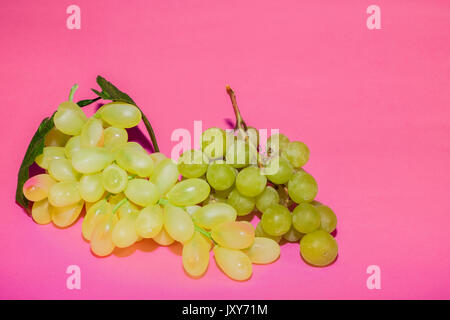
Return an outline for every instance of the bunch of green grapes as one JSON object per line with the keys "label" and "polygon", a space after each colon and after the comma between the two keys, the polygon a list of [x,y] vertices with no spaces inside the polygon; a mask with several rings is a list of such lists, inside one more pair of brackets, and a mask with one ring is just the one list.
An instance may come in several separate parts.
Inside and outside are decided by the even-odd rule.
{"label": "bunch of green grapes", "polygon": [[[127,129],[139,124],[142,114],[136,106],[122,102],[111,102],[102,107],[89,119],[78,106],[70,100],[60,104],[54,116],[54,128],[45,136],[45,148],[35,161],[46,172],[29,178],[22,187],[25,197],[32,202],[32,217],[39,225],[52,223],[61,229],[70,226],[77,220],[84,207],[86,213],[82,222],[82,236],[89,241],[92,252],[98,256],[109,256],[116,247],[124,248],[144,239],[151,239],[165,247],[177,241],[183,245],[182,264],[187,273],[195,277],[203,275],[208,267],[211,249],[213,249],[216,262],[226,275],[235,280],[246,280],[252,275],[252,263],[265,264],[275,261],[281,252],[277,241],[255,235],[255,229],[250,223],[235,221],[240,212],[232,204],[215,202],[207,205],[211,190],[209,181],[204,176],[208,168],[210,179],[218,179],[217,183],[222,184],[222,191],[234,185],[235,168],[215,162],[207,165],[201,161],[209,159],[200,151],[192,151],[193,160],[201,157],[200,164],[186,163],[184,155],[177,164],[159,152],[150,154],[138,143],[128,141]],[[221,172],[230,169],[233,178],[230,186],[224,186],[230,182],[215,172],[216,168]],[[180,182],[180,172],[183,177]]]}
{"label": "bunch of green grapes", "polygon": [[314,201],[318,191],[318,186],[314,177],[302,168],[309,160],[310,149],[302,142],[289,140],[284,134],[271,135],[267,140],[265,153],[260,152],[259,137],[257,130],[246,125],[241,116],[232,90],[228,88],[236,115],[236,128],[231,132],[215,127],[206,130],[202,133],[201,149],[185,151],[178,160],[178,169],[185,179],[201,179],[208,182],[211,187],[211,194],[202,204],[225,203],[232,206],[236,211],[237,216],[244,216],[259,210],[262,214],[261,219],[256,228],[256,236],[274,240],[277,244],[282,239],[291,242],[299,242],[301,255],[310,264],[316,266],[324,266],[334,262],[338,252],[337,244],[331,233],[335,230],[337,222],[336,215],[329,207]]}

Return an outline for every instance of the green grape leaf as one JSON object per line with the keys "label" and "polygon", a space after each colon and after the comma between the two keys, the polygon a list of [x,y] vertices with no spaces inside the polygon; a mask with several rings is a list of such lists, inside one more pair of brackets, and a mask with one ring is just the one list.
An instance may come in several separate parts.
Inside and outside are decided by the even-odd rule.
{"label": "green grape leaf", "polygon": [[[33,136],[29,144],[26,152],[21,164],[18,175],[18,179],[16,191],[16,199],[17,203],[21,206],[28,212],[29,204],[29,200],[24,197],[23,190],[23,186],[29,178],[29,170],[30,166],[34,163],[35,159],[38,155],[42,154],[44,146],[44,142],[46,134],[54,127],[53,116],[54,118],[54,112],[51,117],[44,118],[40,124],[37,130]],[[95,97],[94,99],[82,100],[76,103],[81,107],[86,106],[100,99]]]}
{"label": "green grape leaf", "polygon": [[97,82],[102,90],[102,92],[92,89],[93,92],[103,99],[107,100],[118,101],[127,103],[131,104],[135,106],[140,110],[144,124],[147,130],[149,135],[152,142],[153,148],[155,152],[159,152],[159,149],[153,129],[148,119],[142,111],[133,100],[129,95],[119,90],[118,88],[101,76],[99,75],[97,78]]}

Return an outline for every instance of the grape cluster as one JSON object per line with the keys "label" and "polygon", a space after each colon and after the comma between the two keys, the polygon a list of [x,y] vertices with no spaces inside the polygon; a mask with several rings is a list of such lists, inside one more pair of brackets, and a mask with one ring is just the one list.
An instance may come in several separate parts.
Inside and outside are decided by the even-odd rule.
{"label": "grape cluster", "polygon": [[[302,142],[291,142],[282,134],[270,136],[268,143],[271,147],[266,155],[259,153],[259,137],[256,129],[247,127],[236,111],[238,129],[231,132],[218,128],[210,128],[203,132],[200,150],[186,150],[176,162],[159,152],[149,154],[139,143],[128,141],[127,129],[137,126],[143,118],[140,110],[132,104],[117,101],[103,105],[90,119],[70,98],[59,106],[53,117],[54,127],[46,136],[43,151],[34,161],[46,172],[29,178],[23,186],[23,195],[32,202],[31,217],[39,224],[51,223],[63,229],[76,222],[84,207],[86,213],[82,222],[82,236],[89,241],[92,252],[98,256],[108,256],[116,248],[128,247],[141,240],[150,238],[160,245],[167,246],[177,241],[182,244],[182,264],[188,274],[195,277],[203,275],[208,267],[212,248],[217,265],[224,273],[234,280],[246,280],[252,275],[252,264],[268,264],[278,259],[280,252],[279,242],[283,238],[289,241],[300,241],[301,254],[311,265],[322,266],[331,263],[337,255],[336,241],[329,233],[336,228],[336,217],[331,209],[314,201],[317,191],[317,184],[313,177],[300,168],[309,160],[309,150]],[[257,227],[237,217],[255,212],[255,208],[263,213]]]}

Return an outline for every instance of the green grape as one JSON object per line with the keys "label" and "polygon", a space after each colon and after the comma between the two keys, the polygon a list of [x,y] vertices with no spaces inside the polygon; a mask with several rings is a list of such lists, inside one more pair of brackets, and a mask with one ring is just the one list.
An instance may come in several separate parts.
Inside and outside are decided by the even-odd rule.
{"label": "green grape", "polygon": [[125,170],[124,170],[115,164],[111,164],[103,170],[102,175],[102,184],[104,189],[109,192],[116,194],[124,191],[127,185],[128,180],[128,176]]}
{"label": "green grape", "polygon": [[28,200],[36,202],[44,199],[48,197],[49,190],[53,185],[57,183],[50,175],[46,174],[39,174],[29,178],[24,184],[22,190],[24,195]]}
{"label": "green grape", "polygon": [[279,133],[270,136],[267,140],[266,145],[266,149],[273,153],[279,153],[286,148],[289,143],[289,141],[288,137],[283,134]]}
{"label": "green grape", "polygon": [[246,280],[250,278],[252,273],[252,264],[250,258],[246,254],[239,250],[225,248],[217,245],[213,248],[216,262],[222,271],[229,277],[234,280],[241,281]]}
{"label": "green grape", "polygon": [[128,135],[126,130],[122,128],[110,127],[109,127],[104,130],[104,147],[112,152],[116,151],[127,143],[128,139]]}
{"label": "green grape", "polygon": [[247,166],[251,164],[257,164],[258,154],[257,149],[252,145],[242,140],[237,140],[231,144],[226,153],[226,163],[236,168],[242,168]]}
{"label": "green grape", "polygon": [[104,142],[104,136],[102,122],[98,118],[93,117],[88,119],[84,125],[80,135],[80,144],[82,148],[92,147],[103,146]]}
{"label": "green grape", "polygon": [[279,201],[279,195],[277,191],[271,186],[267,186],[262,193],[257,196],[256,201],[256,206],[259,211],[262,212],[272,204],[277,204]]}
{"label": "green grape", "polygon": [[60,131],[55,127],[53,127],[46,135],[44,141],[44,146],[46,147],[50,146],[59,147],[64,147],[69,139],[70,137],[71,136],[65,134]]}
{"label": "green grape", "polygon": [[297,242],[302,238],[304,234],[299,232],[292,226],[291,226],[290,230],[286,233],[283,236],[283,237],[286,241],[293,242]]}
{"label": "green grape", "polygon": [[227,202],[227,198],[223,196],[219,195],[216,193],[211,193],[208,198],[204,200],[201,204],[203,205],[201,206],[205,206],[209,204],[216,203],[225,203]]}
{"label": "green grape", "polygon": [[160,195],[158,188],[151,182],[145,179],[133,179],[129,181],[127,186],[125,190],[125,194],[128,199],[141,206],[148,206],[156,204],[158,202]]}
{"label": "green grape", "polygon": [[64,149],[65,155],[68,159],[71,159],[74,153],[77,153],[81,148],[81,137],[79,136],[74,136],[70,138],[66,144]]}
{"label": "green grape", "polygon": [[141,209],[141,207],[137,205],[130,201],[127,201],[121,205],[116,212],[117,215],[119,219],[121,219],[129,215],[133,214],[137,216],[138,216],[139,213]]}
{"label": "green grape", "polygon": [[194,277],[199,277],[205,272],[208,267],[209,261],[209,253],[210,245],[206,239],[198,232],[195,232],[192,238],[183,245],[182,256],[182,260],[183,266],[186,272],[190,275]]}
{"label": "green grape", "polygon": [[273,262],[279,258],[280,252],[280,248],[279,244],[275,241],[271,239],[263,237],[255,237],[253,244],[247,249],[243,250],[244,253],[248,255],[252,263],[259,264],[268,264]]}
{"label": "green grape", "polygon": [[236,188],[232,190],[227,199],[227,203],[234,207],[237,211],[237,215],[240,216],[246,215],[253,211],[253,210],[255,206],[255,198],[253,197],[247,197],[239,193],[239,192]]}
{"label": "green grape", "polygon": [[312,265],[317,266],[325,266],[330,264],[336,259],[338,251],[338,246],[336,241],[329,233],[324,230],[317,230],[313,232],[305,235],[300,241],[300,252],[302,256],[306,261]]}
{"label": "green grape", "polygon": [[293,141],[288,144],[287,147],[282,150],[282,156],[288,160],[295,168],[303,167],[307,162],[309,158],[309,152],[310,154],[308,147],[303,143],[299,141]]}
{"label": "green grape", "polygon": [[48,202],[48,199],[44,199],[33,203],[32,208],[32,217],[35,222],[42,225],[50,223],[52,221],[51,212],[51,207]]}
{"label": "green grape", "polygon": [[96,173],[101,171],[109,165],[114,159],[113,155],[105,148],[95,147],[88,148],[82,148],[72,154],[72,166],[79,172],[85,174],[89,174]]}
{"label": "green grape", "polygon": [[178,180],[180,174],[178,170],[177,166],[170,158],[165,158],[157,163],[157,164],[151,177],[150,176],[150,181],[156,185],[160,191],[162,195],[166,194],[175,184]]}
{"label": "green grape", "polygon": [[214,195],[219,198],[222,199],[222,198],[225,199],[224,203],[232,191],[235,188],[231,187],[230,188],[223,190],[219,190],[215,189],[214,191]]}
{"label": "green grape", "polygon": [[44,147],[43,152],[42,154],[36,157],[35,161],[40,167],[44,169],[48,169],[49,162],[52,160],[60,159],[64,159],[65,157],[65,149],[62,147]]}
{"label": "green grape", "polygon": [[153,206],[145,207],[140,212],[137,218],[136,223],[136,230],[138,233],[138,235],[144,238],[152,238],[159,234],[163,227],[163,212],[162,208],[158,205]]}
{"label": "green grape", "polygon": [[152,239],[157,243],[162,246],[168,246],[175,242],[175,240],[169,235],[165,229],[165,227],[163,227],[159,233],[155,236]]}
{"label": "green grape", "polygon": [[64,159],[55,159],[50,161],[49,162],[48,169],[49,175],[53,178],[58,181],[77,181],[81,175],[73,169],[72,165],[70,160]]}
{"label": "green grape", "polygon": [[267,176],[268,180],[275,184],[284,184],[288,182],[292,175],[293,175],[294,171],[291,165],[287,160],[282,157],[273,157],[269,162],[266,168],[265,167],[265,172],[267,172]]}
{"label": "green grape", "polygon": [[139,144],[133,142],[129,142],[117,150],[115,157],[117,164],[129,172],[137,175],[141,177],[149,177],[153,172],[154,168],[154,164],[152,159]]}
{"label": "green grape", "polygon": [[59,207],[51,206],[51,215],[53,223],[60,228],[64,228],[69,226],[75,222],[79,216],[81,212],[85,201],[81,200],[77,202],[63,207]]}
{"label": "green grape", "polygon": [[249,126],[246,131],[241,129],[237,130],[237,138],[240,140],[244,140],[250,142],[250,144],[256,147],[259,146],[259,133],[257,129]]}
{"label": "green grape", "polygon": [[167,159],[167,158],[164,154],[159,152],[157,152],[150,154],[150,155],[153,161],[155,166],[159,164],[159,162],[161,162],[163,160]]}
{"label": "green grape", "polygon": [[318,189],[317,183],[313,177],[309,174],[302,170],[295,173],[290,179],[288,183],[288,192],[290,197],[293,201],[297,203],[306,202],[311,202],[315,197],[317,195]]}
{"label": "green grape", "polygon": [[200,177],[205,174],[208,167],[208,163],[209,161],[207,157],[199,150],[186,150],[181,156],[178,161],[178,170],[184,177],[189,178],[196,178]]}
{"label": "green grape", "polygon": [[279,243],[282,237],[280,236],[273,236],[265,232],[262,226],[262,225],[261,221],[259,221],[255,229],[255,237],[262,237],[271,239],[278,243]]}
{"label": "green grape", "polygon": [[337,222],[337,218],[332,209],[327,206],[320,204],[319,204],[315,206],[320,215],[320,228],[328,232],[328,233],[332,233],[336,228]]}
{"label": "green grape", "polygon": [[165,229],[170,236],[175,240],[183,243],[187,241],[192,238],[194,231],[194,224],[191,218],[187,212],[181,208],[174,206],[170,204],[167,204],[164,209],[164,214],[163,216]]}
{"label": "green grape", "polygon": [[127,103],[121,102],[113,102],[103,106],[98,112],[104,121],[112,126],[119,128],[130,128],[138,125],[141,120],[142,115],[139,109],[135,106]]}
{"label": "green grape", "polygon": [[125,248],[130,246],[134,244],[138,239],[138,234],[135,227],[137,215],[135,214],[129,214],[118,221],[115,225],[112,232],[112,241],[116,247],[121,248]]}
{"label": "green grape", "polygon": [[221,223],[212,227],[211,234],[213,240],[221,246],[231,249],[243,249],[247,248],[251,246],[254,240],[255,236],[255,231],[253,227],[250,223],[237,221],[230,221]]}
{"label": "green grape", "polygon": [[206,177],[209,184],[215,189],[221,191],[230,189],[233,185],[235,181],[236,175],[235,169],[225,163],[225,162],[221,160],[210,164],[207,170]]}
{"label": "green grape", "polygon": [[112,234],[114,227],[117,222],[117,218],[113,214],[109,213],[103,216],[98,222],[94,228],[91,238],[91,248],[92,252],[98,256],[106,256],[111,254],[114,250],[115,246],[112,240]]}
{"label": "green grape", "polygon": [[292,222],[295,229],[299,232],[304,233],[308,233],[312,232],[316,230],[320,227],[321,218],[319,213],[315,207],[308,203],[300,203],[294,210],[292,214]]}
{"label": "green grape", "polygon": [[193,217],[194,213],[201,209],[202,207],[198,205],[195,205],[191,206],[186,206],[185,209],[188,214],[192,217]]}
{"label": "green grape", "polygon": [[78,182],[59,182],[52,185],[48,192],[48,196],[49,202],[52,206],[57,207],[66,207],[74,204],[80,201],[81,198],[78,187]]}
{"label": "green grape", "polygon": [[112,209],[111,204],[104,199],[103,199],[86,209],[86,214],[83,220],[82,225],[82,234],[85,239],[89,241],[91,240],[92,234],[95,227],[102,218],[111,213]]}
{"label": "green grape", "polygon": [[175,205],[180,206],[188,206],[197,204],[205,200],[208,196],[210,192],[210,187],[208,183],[204,180],[197,178],[190,178],[182,181],[174,185],[170,190],[167,195],[170,202]]}
{"label": "green grape", "polygon": [[100,200],[103,195],[105,190],[104,191],[102,180],[102,173],[96,173],[98,174],[84,175],[82,176],[79,182],[79,190],[81,198],[86,201],[91,202],[96,202]]}
{"label": "green grape", "polygon": [[216,127],[213,127],[206,130],[202,133],[201,142],[203,152],[207,157],[211,159],[215,159],[222,158],[226,151],[226,134],[224,130]]}
{"label": "green grape", "polygon": [[192,214],[192,218],[193,218],[196,224],[203,228],[207,229],[211,229],[216,226],[222,223],[235,221],[237,214],[235,209],[230,205],[225,203],[218,202],[214,203],[211,203],[204,206],[199,209]]}
{"label": "green grape", "polygon": [[262,226],[265,232],[271,235],[276,236],[281,236],[287,232],[288,232],[291,226],[292,222],[291,214],[289,210],[285,207],[281,205],[277,204],[272,204],[265,210],[262,216],[261,220]]}
{"label": "green grape", "polygon": [[261,174],[259,167],[247,167],[239,172],[236,178],[236,187],[239,192],[243,195],[249,197],[254,197],[258,195],[263,191],[266,186],[267,182],[267,178]]}
{"label": "green grape", "polygon": [[65,134],[70,135],[76,135],[80,134],[84,124],[88,120],[84,113],[76,103],[69,101],[67,101],[60,104],[57,110],[54,115],[53,120],[55,127],[60,131]]}

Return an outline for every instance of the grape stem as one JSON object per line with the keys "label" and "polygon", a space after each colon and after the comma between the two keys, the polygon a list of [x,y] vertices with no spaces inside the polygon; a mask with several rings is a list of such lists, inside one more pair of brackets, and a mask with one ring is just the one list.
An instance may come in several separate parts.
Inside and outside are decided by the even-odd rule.
{"label": "grape stem", "polygon": [[123,205],[127,202],[129,201],[127,200],[129,199],[125,198],[123,199],[119,202],[116,205],[113,209],[112,212],[112,214],[116,214],[114,213]]}
{"label": "grape stem", "polygon": [[75,93],[79,86],[78,84],[74,84],[71,89],[69,95],[69,101],[73,102],[71,101],[73,101],[73,97]]}
{"label": "grape stem", "polygon": [[194,223],[194,226],[195,230],[202,234],[208,238],[215,244],[217,243],[213,240],[210,232],[208,232]]}
{"label": "grape stem", "polygon": [[237,104],[236,97],[235,93],[234,92],[228,84],[226,87],[227,92],[230,97],[234,111],[236,119],[235,130],[240,130],[247,131],[247,126],[244,120],[243,119]]}

